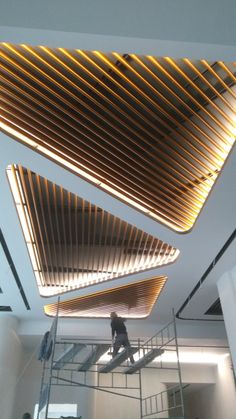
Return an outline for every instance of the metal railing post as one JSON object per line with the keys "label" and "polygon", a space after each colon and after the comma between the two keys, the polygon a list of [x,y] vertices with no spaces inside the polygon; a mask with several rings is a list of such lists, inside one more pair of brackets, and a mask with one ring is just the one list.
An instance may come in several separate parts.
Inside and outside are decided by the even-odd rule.
{"label": "metal railing post", "polygon": [[[143,413],[142,398],[142,385],[141,370],[139,370],[139,384],[140,400],[140,418],[143,419]],[[140,353],[140,339],[138,339],[139,355]]]}
{"label": "metal railing post", "polygon": [[56,343],[57,329],[58,323],[59,307],[60,297],[58,297],[57,310],[55,321],[55,326],[53,332],[54,332],[52,338],[53,345],[52,348],[51,358],[49,374],[49,380],[48,387],[49,385],[48,394],[46,408],[45,415],[45,419],[48,419],[48,412],[50,397],[51,389],[52,375],[54,356]]}
{"label": "metal railing post", "polygon": [[183,419],[185,415],[184,405],[183,390],[182,381],[180,364],[179,357],[179,353],[177,336],[177,332],[176,321],[175,316],[174,309],[172,309],[173,320],[174,328],[174,335],[176,350],[177,359],[178,373],[180,388],[180,397],[181,401],[182,411]]}

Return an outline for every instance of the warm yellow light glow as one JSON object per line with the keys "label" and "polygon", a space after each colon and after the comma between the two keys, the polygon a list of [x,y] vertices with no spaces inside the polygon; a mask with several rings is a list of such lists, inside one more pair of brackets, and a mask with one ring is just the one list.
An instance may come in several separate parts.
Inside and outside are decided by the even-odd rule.
{"label": "warm yellow light glow", "polygon": [[32,226],[30,220],[28,211],[26,210],[24,213],[24,217],[25,215],[28,231],[29,231],[30,241],[33,241],[34,234],[33,233]]}
{"label": "warm yellow light glow", "polygon": [[28,250],[30,255],[31,261],[33,268],[34,272],[35,271],[39,270],[39,267],[36,260],[35,254],[35,250],[36,250],[31,243],[27,243],[28,247]]}
{"label": "warm yellow light glow", "polygon": [[[171,228],[173,228],[177,231],[181,232],[185,230],[183,229],[177,228],[174,224],[165,220],[161,217],[151,211],[146,209],[143,205],[139,204],[135,201],[121,193],[107,184],[100,181],[96,178],[73,164],[69,162],[64,158],[59,156],[53,152],[31,140],[17,131],[5,124],[2,124],[2,129],[6,130],[11,135],[18,138],[26,143],[32,147],[33,147],[45,155],[51,158],[76,173],[80,175],[84,178],[93,183],[97,186],[99,186],[121,199],[127,203],[133,206],[144,213],[149,215],[161,222],[163,222]],[[190,222],[189,226],[192,224]],[[191,218],[194,220],[194,217]]]}
{"label": "warm yellow light glow", "polygon": [[7,174],[10,185],[11,190],[14,198],[15,204],[17,205],[21,204],[21,200],[19,191],[18,187],[14,173],[11,169],[11,166],[8,166],[7,169]]}
{"label": "warm yellow light glow", "polygon": [[22,193],[22,192],[19,188],[17,183],[17,179],[14,172],[11,170],[11,166],[8,166],[7,171],[7,173],[12,192],[16,206],[21,225],[24,235],[26,243],[30,243],[31,241],[31,234],[30,236],[31,229],[28,228],[28,222],[27,224],[28,219],[25,215],[25,211],[27,211]]}
{"label": "warm yellow light glow", "polygon": [[[236,105],[235,107],[235,116],[233,116],[232,121],[232,128],[231,126],[232,137],[229,137],[228,142],[229,140],[230,145],[232,146],[236,140]],[[236,92],[236,89],[235,90]]]}
{"label": "warm yellow light glow", "polygon": [[231,144],[232,146],[235,141],[236,137],[236,127],[233,127],[232,130]]}
{"label": "warm yellow light glow", "polygon": [[[14,45],[3,41],[1,51],[3,71],[3,107],[6,102],[0,127],[6,132],[109,193],[140,211],[178,232],[187,232],[192,227],[235,141],[236,131],[235,104],[235,87],[227,82],[227,77],[235,81],[232,63],[217,62],[217,70],[205,60],[192,61],[186,57],[179,61],[169,57],[140,56],[135,54],[106,53],[95,51],[67,50],[63,48],[54,49],[44,46]],[[109,156],[114,156],[114,163],[110,173],[110,159],[102,154],[107,152]],[[224,87],[223,91],[213,82],[213,78]],[[212,75],[212,79],[206,76],[204,68]],[[209,96],[207,88],[215,94]],[[57,123],[59,117],[61,122],[60,129]],[[195,81],[196,74],[201,83]]]}
{"label": "warm yellow light glow", "polygon": [[35,276],[36,278],[36,282],[39,289],[41,287],[43,282],[42,281],[42,277],[41,272],[40,272],[36,270],[37,271],[34,271]]}
{"label": "warm yellow light glow", "polygon": [[[115,272],[113,265],[107,266],[105,270],[100,272],[92,272],[78,273],[76,278],[75,273],[66,273],[66,280],[61,281],[60,273],[58,279],[57,286],[50,286],[50,278],[45,280],[45,276],[42,273],[42,263],[40,259],[39,251],[36,245],[36,239],[34,235],[34,231],[24,196],[27,192],[23,190],[23,185],[21,177],[23,168],[13,165],[7,167],[7,173],[12,192],[15,202],[29,254],[35,274],[40,294],[44,296],[48,296],[88,286],[94,283],[98,283],[122,276],[131,274],[135,272],[141,271],[165,264],[174,262],[179,254],[179,250],[168,246],[166,247],[165,254],[160,257],[159,249],[156,254],[155,248],[150,254],[140,258],[134,257],[133,262],[130,257],[126,258],[122,265],[115,266]],[[141,239],[142,239],[144,232],[142,232]],[[157,244],[159,244],[159,240],[157,240]]]}
{"label": "warm yellow light glow", "polygon": [[[33,141],[25,135],[24,135],[18,131],[17,132],[17,127],[15,124],[16,128],[16,129],[11,128],[10,126],[1,121],[0,122],[0,128],[5,131],[9,133],[11,135],[26,143],[27,144],[32,147],[37,148],[37,143]],[[12,124],[12,122],[8,121],[9,122]],[[33,135],[31,134],[30,134],[31,136]],[[4,119],[7,121],[5,118]],[[2,116],[1,118],[3,118]]]}
{"label": "warm yellow light glow", "polygon": [[29,230],[27,222],[25,215],[25,212],[23,206],[20,204],[18,204],[17,207],[18,214],[20,219],[21,226],[23,231],[26,243],[29,244],[31,243],[31,239]]}
{"label": "warm yellow light glow", "polygon": [[[131,283],[113,288],[111,288],[83,296],[62,301],[59,304],[59,317],[90,318],[104,318],[108,319],[112,310],[115,309],[123,317],[128,319],[145,318],[149,315],[167,280],[167,277],[163,276],[159,276]],[[53,317],[56,315],[57,305],[54,303],[43,306],[46,315]]]}
{"label": "warm yellow light glow", "polygon": [[[19,181],[18,174],[12,170],[12,166],[8,166],[6,171],[9,181],[16,206],[21,225],[27,246],[32,265],[33,269],[35,273],[39,270],[39,261],[36,247],[34,243],[35,242],[28,212],[26,204],[24,200],[23,192]],[[41,278],[38,283],[39,287],[41,284]]]}

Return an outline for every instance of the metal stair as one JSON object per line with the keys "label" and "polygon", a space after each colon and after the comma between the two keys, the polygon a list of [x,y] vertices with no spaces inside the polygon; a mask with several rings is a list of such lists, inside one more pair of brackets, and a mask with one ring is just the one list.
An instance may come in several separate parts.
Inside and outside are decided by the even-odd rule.
{"label": "metal stair", "polygon": [[121,364],[123,362],[132,355],[137,352],[138,348],[131,348],[129,349],[125,349],[123,350],[119,353],[110,361],[105,365],[101,367],[100,368],[98,371],[100,373],[107,373],[111,371]]}
{"label": "metal stair", "polygon": [[79,343],[77,344],[71,344],[64,353],[61,354],[55,361],[52,368],[55,370],[59,370],[63,368],[65,364],[66,364],[72,360],[80,351],[86,347],[86,345],[84,344]]}
{"label": "metal stair", "polygon": [[149,351],[142,357],[137,361],[133,364],[129,366],[125,371],[124,369],[124,373],[128,374],[132,374],[136,372],[138,370],[142,368],[152,361],[155,358],[162,355],[164,353],[164,349],[154,348]]}
{"label": "metal stair", "polygon": [[99,345],[94,345],[92,348],[92,352],[88,354],[87,358],[83,361],[83,364],[78,367],[78,371],[85,371],[89,370],[92,365],[96,363],[103,354],[109,350],[110,346],[109,344],[97,344]]}

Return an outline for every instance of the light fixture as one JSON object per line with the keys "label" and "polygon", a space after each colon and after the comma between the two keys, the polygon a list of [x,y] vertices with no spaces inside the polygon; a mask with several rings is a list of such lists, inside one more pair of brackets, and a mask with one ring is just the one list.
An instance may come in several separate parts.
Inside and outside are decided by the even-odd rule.
{"label": "light fixture", "polygon": [[19,165],[12,165],[7,168],[7,174],[25,238],[40,294],[44,296],[56,295],[103,282],[172,263],[176,260],[179,254],[179,250],[172,246],[126,222],[78,196],[68,191],[31,171]]}
{"label": "light fixture", "polygon": [[36,47],[0,43],[1,109],[1,130],[60,164],[142,212],[178,232],[186,232],[192,228],[235,142],[236,88],[235,67],[233,63],[209,62],[205,60],[173,59],[169,57],[140,56],[133,54],[104,53],[97,51],[67,50],[63,48],[54,49],[43,46]]}
{"label": "light fixture", "polygon": [[55,303],[45,305],[44,310],[45,314],[52,317],[56,316],[58,306],[58,316],[61,317],[74,318],[78,317],[83,318],[110,318],[110,312],[115,311],[122,317],[128,319],[139,319],[146,318],[151,312],[154,305],[158,299],[167,279],[165,276],[146,279],[142,281],[134,282],[114,288],[114,287],[81,297],[73,298]]}

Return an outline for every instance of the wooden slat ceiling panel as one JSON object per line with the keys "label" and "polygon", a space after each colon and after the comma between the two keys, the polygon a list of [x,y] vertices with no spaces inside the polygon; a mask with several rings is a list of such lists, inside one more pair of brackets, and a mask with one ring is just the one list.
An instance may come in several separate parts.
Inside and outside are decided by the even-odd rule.
{"label": "wooden slat ceiling panel", "polygon": [[168,244],[109,213],[93,204],[40,176],[28,169],[16,165],[8,166],[7,172],[13,194],[37,280],[40,294],[46,296],[59,294],[98,283],[171,263],[175,261],[179,254],[179,250]]}
{"label": "wooden slat ceiling panel", "polygon": [[27,143],[40,152],[46,154],[118,197],[179,232],[188,231],[193,225],[214,183],[235,140],[236,124],[236,64],[219,62],[210,63],[205,60],[193,61],[187,59],[177,60],[131,54],[103,53],[95,51],[52,49],[46,47],[14,46],[3,42],[0,46],[1,108],[1,125],[3,130],[17,139]]}
{"label": "wooden slat ceiling panel", "polygon": [[[59,317],[74,317],[97,318],[109,318],[111,312],[116,311],[121,316],[125,318],[144,318],[149,315],[163,288],[167,279],[165,276],[160,276],[137,282],[88,295],[83,297],[79,297],[59,302]],[[44,312],[49,316],[55,316],[57,312],[57,303],[44,305]]]}

